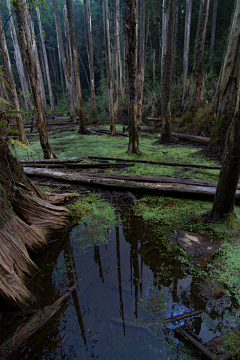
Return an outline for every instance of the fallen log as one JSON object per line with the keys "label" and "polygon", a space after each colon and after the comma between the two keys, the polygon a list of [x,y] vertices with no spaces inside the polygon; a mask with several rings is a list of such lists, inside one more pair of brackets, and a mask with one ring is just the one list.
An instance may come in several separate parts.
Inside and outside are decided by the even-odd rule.
{"label": "fallen log", "polygon": [[179,321],[186,318],[195,316],[199,315],[204,311],[202,310],[197,310],[199,311],[195,311],[188,313],[176,316],[172,318],[168,319],[165,320],[164,323],[172,322],[175,323],[177,321]]}
{"label": "fallen log", "polygon": [[62,302],[67,298],[68,298],[72,291],[76,288],[77,284],[74,284],[71,288],[67,289],[67,291],[56,301],[51,305],[47,306],[40,310],[31,317],[27,322],[17,329],[13,335],[0,346],[0,358],[3,360],[20,347],[23,342],[27,340],[46,324],[56,313],[60,310]]}
{"label": "fallen log", "polygon": [[128,162],[145,163],[161,165],[168,166],[172,166],[189,167],[196,168],[215,169],[220,170],[221,168],[221,166],[208,165],[200,164],[182,163],[168,162],[158,161],[144,160],[134,159],[120,158],[110,157],[100,156],[88,155],[87,157],[91,159],[101,159],[112,160]]}
{"label": "fallen log", "polygon": [[52,164],[46,163],[36,163],[38,164],[30,163],[24,163],[23,166],[26,167],[34,167],[43,168],[47,167],[56,168],[62,167],[79,168],[79,169],[84,168],[103,168],[120,167],[133,166],[136,164],[134,163],[125,162],[127,163],[120,162],[116,163],[72,163],[67,163],[61,162],[63,163],[50,163]]}
{"label": "fallen log", "polygon": [[84,157],[70,157],[72,158],[67,158],[49,159],[44,159],[25,161],[27,160],[19,160],[20,163],[24,164],[24,166],[27,164],[40,164],[38,163],[44,164],[44,163],[48,164],[67,163],[74,163],[78,162],[83,161]]}
{"label": "fallen log", "polygon": [[198,136],[186,134],[172,132],[172,136],[182,140],[186,140],[194,142],[202,143],[203,144],[208,145],[211,139],[211,138],[208,137]]}
{"label": "fallen log", "polygon": [[[174,196],[197,197],[203,199],[213,200],[215,193],[216,189],[214,187],[202,186],[190,185],[178,183],[156,183],[138,182],[126,180],[113,179],[105,178],[97,178],[95,173],[95,176],[81,174],[57,171],[49,169],[29,168],[24,168],[24,172],[28,175],[33,176],[37,176],[48,177],[71,182],[84,184],[101,186],[109,188],[111,187],[129,189],[137,191],[150,192],[161,193],[167,195]],[[234,200],[240,201],[240,192],[238,189]]]}

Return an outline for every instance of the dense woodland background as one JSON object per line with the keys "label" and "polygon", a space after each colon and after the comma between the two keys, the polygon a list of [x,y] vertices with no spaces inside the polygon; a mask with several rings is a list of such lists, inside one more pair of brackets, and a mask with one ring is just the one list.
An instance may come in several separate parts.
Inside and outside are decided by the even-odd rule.
{"label": "dense woodland background", "polygon": [[[143,106],[143,115],[154,116],[160,116],[161,49],[162,37],[162,1],[146,0],[146,13],[145,28],[147,43]],[[219,0],[217,10],[216,31],[213,57],[211,53],[211,38],[212,32],[214,0],[210,2],[205,45],[204,64],[204,78],[202,100],[202,107],[206,102],[212,102],[226,47],[231,20],[234,9],[234,0]],[[44,6],[41,2],[39,6],[43,31],[54,98],[59,112],[67,112],[67,107],[65,82],[61,82],[62,66],[59,61],[55,22],[53,1],[46,0]],[[102,2],[99,0],[91,1],[92,36],[93,40],[93,59],[97,110],[100,114],[108,111],[107,98],[104,34]],[[172,110],[181,109],[182,85],[184,37],[186,0],[178,0],[176,15],[174,49],[173,80],[172,86],[173,94]],[[85,111],[91,111],[90,98],[89,72],[84,15],[84,6],[83,1],[72,1],[79,62],[81,82]],[[15,61],[13,45],[10,33],[9,13],[7,9],[5,1],[1,1],[1,14],[14,77],[18,91],[21,92],[21,88]],[[192,75],[194,52],[200,2],[199,0],[193,0],[189,55],[188,87],[187,96],[191,91]],[[127,87],[126,52],[126,35],[124,23],[126,18],[126,5],[124,1],[120,1],[120,40],[122,44],[123,74],[123,81]],[[44,84],[47,103],[49,107],[49,95],[42,53],[40,35],[36,12],[32,7],[31,12],[34,23],[34,27]],[[113,66],[114,57],[115,1],[109,0],[109,20],[111,57]],[[62,35],[66,48],[66,40],[64,26],[64,16],[63,12],[65,1],[59,0],[58,5]],[[118,116],[127,116],[127,96],[126,91],[124,96],[119,98],[119,109]],[[21,103],[24,108],[23,98],[20,97]],[[15,16],[13,13],[14,23],[16,24]]]}

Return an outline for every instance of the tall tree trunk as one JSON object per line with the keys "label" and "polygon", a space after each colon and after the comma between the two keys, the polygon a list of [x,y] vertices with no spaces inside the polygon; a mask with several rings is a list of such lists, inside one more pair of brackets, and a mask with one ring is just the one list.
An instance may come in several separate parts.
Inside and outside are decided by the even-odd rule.
{"label": "tall tree trunk", "polygon": [[10,31],[14,49],[14,54],[19,77],[23,94],[26,110],[27,111],[31,110],[33,106],[31,98],[27,80],[23,64],[20,50],[17,37],[13,19],[10,3],[10,0],[6,0],[9,14],[10,18]]}
{"label": "tall tree trunk", "polygon": [[162,53],[161,76],[161,108],[162,126],[161,141],[172,141],[171,126],[171,111],[170,113],[171,97],[172,71],[173,65],[174,29],[176,6],[176,0],[163,0],[162,30]]}
{"label": "tall tree trunk", "polygon": [[197,31],[195,45],[194,56],[193,79],[194,82],[193,87],[192,97],[191,101],[193,109],[197,109],[200,106],[203,77],[204,59],[204,49],[206,33],[209,9],[210,0],[200,0],[200,7],[198,21]]}
{"label": "tall tree trunk", "polygon": [[66,56],[67,68],[70,75],[71,73],[72,85],[72,89],[74,101],[75,103],[76,99],[75,89],[74,82],[74,75],[73,64],[71,47],[70,38],[69,24],[68,20],[66,3],[63,8],[64,25],[65,33],[66,52]]}
{"label": "tall tree trunk", "polygon": [[178,30],[178,16],[179,4],[179,0],[176,0],[176,8],[175,17],[174,34],[174,43],[173,60],[173,70],[175,73],[175,64],[177,53],[177,46]]}
{"label": "tall tree trunk", "polygon": [[48,137],[45,126],[46,121],[43,107],[43,103],[41,89],[39,68],[36,65],[36,75],[34,69],[34,63],[35,59],[33,58],[31,49],[31,45],[28,40],[26,18],[26,8],[24,4],[24,7],[20,1],[21,0],[17,0],[13,3],[17,20],[19,36],[22,50],[25,61],[26,68],[29,76],[32,92],[34,105],[36,113],[36,119],[40,138],[40,142],[43,150],[44,158],[57,158],[53,151],[49,142]]}
{"label": "tall tree trunk", "polygon": [[43,55],[45,68],[48,86],[50,102],[51,110],[52,114],[55,114],[55,103],[53,95],[50,77],[48,62],[47,56],[44,39],[41,21],[40,14],[38,6],[37,5],[36,10],[37,16],[41,42]]}
{"label": "tall tree trunk", "polygon": [[110,41],[109,26],[108,5],[108,0],[102,0],[103,12],[104,31],[105,45],[105,58],[106,64],[107,82],[108,94],[108,98],[110,121],[110,131],[111,135],[116,135],[115,121],[114,117],[113,98],[112,82],[111,63]]}
{"label": "tall tree trunk", "polygon": [[214,0],[213,9],[212,27],[211,35],[210,50],[210,56],[209,61],[211,67],[213,64],[214,51],[215,41],[216,28],[217,14],[218,4],[218,0]]}
{"label": "tall tree trunk", "polygon": [[67,12],[69,24],[70,35],[70,39],[72,55],[73,66],[74,74],[75,89],[77,100],[77,111],[79,118],[79,132],[81,133],[85,133],[88,131],[87,130],[83,105],[82,90],[81,91],[80,75],[78,57],[77,51],[77,47],[75,33],[74,23],[72,7],[72,0],[66,0]]}
{"label": "tall tree trunk", "polygon": [[137,4],[136,0],[125,0],[127,7],[126,31],[127,33],[127,61],[128,83],[128,101],[129,131],[129,140],[128,153],[134,153],[139,154],[139,141],[137,125],[137,103],[136,99],[137,75],[138,70],[137,65],[138,43],[138,23]]}
{"label": "tall tree trunk", "polygon": [[64,74],[67,92],[68,100],[68,105],[70,116],[71,121],[75,122],[76,123],[77,122],[76,118],[72,88],[72,80],[71,75],[68,70],[66,60],[65,53],[62,36],[60,22],[58,7],[58,3],[57,0],[54,0],[54,6],[55,20],[57,39],[59,53],[60,69],[61,67],[61,63],[62,63]]}
{"label": "tall tree trunk", "polygon": [[[221,169],[220,173],[216,192],[213,206],[210,215],[212,219],[224,218],[233,212],[234,208],[235,199],[235,195],[239,180],[240,174],[240,114],[239,109],[235,114],[231,124],[228,130],[225,143]],[[238,29],[239,32],[239,26]]]}
{"label": "tall tree trunk", "polygon": [[221,147],[224,143],[227,130],[236,111],[239,107],[239,95],[240,73],[240,38],[239,34],[240,22],[240,0],[237,0],[236,4],[235,11],[229,33],[229,35],[226,54],[223,63],[220,74],[217,88],[214,101],[215,117],[216,115],[214,129],[213,142]]}
{"label": "tall tree trunk", "polygon": [[123,98],[125,91],[124,87],[123,72],[123,65],[122,59],[123,55],[122,42],[122,16],[120,10],[120,0],[118,0],[118,49],[119,67],[119,76],[120,88],[122,96]]}
{"label": "tall tree trunk", "polygon": [[93,64],[93,47],[92,32],[91,13],[90,0],[84,0],[84,5],[85,25],[86,37],[87,49],[89,68],[90,80],[91,100],[92,111],[95,113],[94,116],[97,116],[96,108],[95,91],[94,69]]}
{"label": "tall tree trunk", "polygon": [[19,132],[18,137],[19,135],[19,140],[26,144],[29,144],[25,132],[21,114],[20,113],[20,108],[17,93],[15,84],[12,72],[12,69],[9,56],[8,48],[7,48],[5,36],[4,31],[2,24],[1,15],[0,16],[0,40],[2,56],[5,70],[7,75],[8,81],[10,88],[10,93],[11,101],[13,105],[14,109],[19,113],[14,114],[17,122],[17,129]]}
{"label": "tall tree trunk", "polygon": [[139,56],[138,66],[137,85],[137,123],[138,125],[142,125],[142,111],[143,93],[144,81],[144,77],[146,58],[146,47],[145,26],[145,0],[141,0],[140,3],[140,25]]}
{"label": "tall tree trunk", "polygon": [[185,19],[185,24],[184,41],[184,45],[183,64],[183,89],[182,102],[182,106],[184,105],[186,93],[187,84],[188,66],[189,54],[190,34],[191,27],[192,9],[192,1],[194,0],[186,0]]}
{"label": "tall tree trunk", "polygon": [[118,70],[118,27],[118,12],[119,14],[118,7],[118,0],[115,0],[115,22],[114,41],[114,96],[113,100],[114,114],[114,118],[117,119],[118,111],[118,85],[119,81]]}

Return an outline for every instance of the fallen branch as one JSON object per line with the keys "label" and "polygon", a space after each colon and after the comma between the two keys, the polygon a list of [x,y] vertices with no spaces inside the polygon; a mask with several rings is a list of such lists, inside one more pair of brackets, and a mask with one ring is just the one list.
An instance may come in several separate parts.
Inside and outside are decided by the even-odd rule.
{"label": "fallen branch", "polygon": [[51,305],[45,307],[32,316],[29,320],[16,330],[14,334],[0,346],[0,356],[2,360],[3,360],[12,353],[19,348],[22,343],[28,339],[47,323],[56,313],[60,308],[62,303],[72,292],[76,288],[77,284],[75,284],[70,288],[55,302]]}
{"label": "fallen branch", "polygon": [[185,318],[196,316],[202,313],[204,311],[200,310],[199,311],[195,311],[188,313],[184,314],[168,319],[165,320],[164,323],[172,322],[175,323],[177,321],[181,320]]}
{"label": "fallen branch", "polygon": [[128,162],[145,163],[161,165],[168,166],[177,166],[186,167],[199,168],[212,169],[216,169],[220,170],[221,168],[221,166],[206,165],[201,164],[181,163],[168,162],[158,161],[145,160],[133,159],[119,158],[111,157],[97,156],[91,155],[86,156],[91,159],[102,159],[111,160]]}
{"label": "fallen branch", "polygon": [[182,140],[186,140],[201,143],[206,145],[210,143],[211,138],[207,137],[191,135],[187,134],[184,134],[172,132],[172,136],[178,138]]}

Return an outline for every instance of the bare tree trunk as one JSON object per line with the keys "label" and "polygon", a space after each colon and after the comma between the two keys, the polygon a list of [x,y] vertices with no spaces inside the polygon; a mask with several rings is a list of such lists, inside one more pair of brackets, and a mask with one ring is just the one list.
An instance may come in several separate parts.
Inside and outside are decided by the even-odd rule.
{"label": "bare tree trunk", "polygon": [[72,90],[73,94],[74,102],[76,101],[76,97],[74,79],[74,75],[73,64],[72,55],[70,38],[69,25],[67,13],[67,10],[66,3],[63,8],[64,24],[65,33],[66,47],[66,61],[67,65],[68,73],[71,74],[72,84]]}
{"label": "bare tree trunk", "polygon": [[73,66],[74,74],[75,89],[77,100],[77,111],[79,118],[79,132],[81,133],[85,133],[88,131],[87,130],[83,105],[82,91],[81,89],[80,76],[78,59],[77,48],[75,33],[73,14],[72,7],[72,1],[70,0],[66,0],[67,12],[69,24],[70,35],[70,39],[72,55]]}
{"label": "bare tree trunk", "polygon": [[19,46],[17,37],[14,24],[13,17],[14,16],[10,16],[11,14],[11,10],[10,1],[6,0],[9,14],[10,18],[10,31],[14,49],[14,54],[17,68],[20,81],[25,103],[26,111],[27,111],[31,110],[33,105],[31,100],[30,93],[26,76],[25,77],[25,72],[23,64]]}
{"label": "bare tree trunk", "polygon": [[39,68],[36,65],[36,75],[34,69],[34,63],[35,59],[33,58],[31,49],[31,45],[28,40],[26,18],[25,12],[28,9],[17,0],[13,3],[17,20],[19,36],[22,50],[25,61],[27,71],[29,76],[32,92],[34,105],[36,113],[36,119],[40,138],[40,142],[43,150],[44,158],[57,158],[53,151],[49,142],[48,137],[45,126],[46,121],[44,112],[43,107],[43,103],[41,89]]}
{"label": "bare tree trunk", "polygon": [[175,71],[175,64],[177,53],[177,45],[178,29],[178,16],[179,4],[179,0],[175,0],[177,1],[176,6],[175,18],[174,33],[174,43],[173,60],[173,71]]}
{"label": "bare tree trunk", "polygon": [[19,132],[19,140],[25,144],[29,144],[25,132],[21,114],[20,113],[20,108],[17,93],[15,84],[12,72],[12,69],[9,56],[8,48],[7,48],[5,36],[4,31],[2,24],[1,15],[0,16],[0,40],[2,56],[4,64],[4,67],[7,75],[9,86],[10,84],[10,95],[12,103],[14,108],[19,113],[16,113],[14,117],[16,118],[17,124],[17,129]]}
{"label": "bare tree trunk", "polygon": [[137,86],[137,123],[138,125],[142,125],[142,111],[143,93],[144,81],[144,77],[146,58],[146,49],[145,28],[145,0],[141,0],[140,3],[140,39],[139,44],[140,42],[139,57],[138,65]]}
{"label": "bare tree trunk", "polygon": [[129,120],[129,140],[128,153],[134,153],[139,154],[139,141],[137,125],[137,106],[136,102],[137,72],[138,72],[137,65],[138,43],[138,23],[137,4],[136,0],[125,0],[127,7],[126,31],[127,33],[127,60],[128,82],[128,88]]}
{"label": "bare tree trunk", "polygon": [[115,0],[115,22],[114,41],[114,97],[113,102],[114,112],[114,116],[115,120],[117,119],[118,111],[118,86],[119,82],[118,71],[118,32],[119,34],[118,27],[118,16],[119,12],[118,7],[118,0]]}
{"label": "bare tree trunk", "polygon": [[212,219],[224,218],[233,212],[234,208],[235,199],[235,195],[240,175],[240,112],[237,111],[227,132],[221,169],[220,173],[216,192],[213,206],[210,215]]}
{"label": "bare tree trunk", "polygon": [[162,126],[161,141],[172,141],[171,126],[171,114],[170,110],[171,98],[172,71],[173,64],[174,30],[175,17],[176,7],[176,0],[163,0],[162,30],[162,53],[161,76],[161,108]]}
{"label": "bare tree trunk", "polygon": [[240,39],[239,35],[240,21],[240,0],[237,0],[233,20],[230,28],[227,49],[221,70],[214,100],[215,118],[213,142],[221,147],[224,143],[227,130],[235,113],[239,107],[239,95],[240,73]]}
{"label": "bare tree trunk", "polygon": [[89,66],[90,80],[91,99],[91,103],[92,109],[94,113],[94,116],[97,116],[96,108],[95,91],[94,69],[93,64],[93,47],[92,32],[91,13],[90,0],[84,0],[84,7],[85,21],[86,37],[87,49]]}
{"label": "bare tree trunk", "polygon": [[52,114],[56,113],[55,112],[55,103],[53,95],[50,77],[48,62],[47,56],[44,39],[41,21],[40,14],[38,6],[37,5],[36,10],[37,16],[41,42],[43,55],[45,68],[48,86],[49,92],[50,103]]}
{"label": "bare tree trunk", "polygon": [[124,88],[123,73],[122,58],[123,54],[122,43],[122,16],[120,10],[120,0],[118,0],[118,49],[119,67],[119,76],[120,88],[122,96],[123,98],[124,94]]}
{"label": "bare tree trunk", "polygon": [[192,97],[191,101],[193,109],[197,109],[200,105],[203,76],[204,60],[204,49],[206,33],[209,9],[210,0],[200,0],[200,7],[198,21],[197,31],[195,44],[194,57],[194,64],[193,73],[194,81],[193,88]]}
{"label": "bare tree trunk", "polygon": [[57,39],[59,54],[60,68],[62,63],[64,74],[67,92],[68,100],[68,106],[70,114],[70,120],[76,123],[77,122],[76,118],[72,88],[72,80],[71,75],[68,70],[66,60],[61,31],[60,21],[58,8],[58,4],[57,0],[54,0],[54,6],[55,20]]}
{"label": "bare tree trunk", "polygon": [[191,27],[192,7],[192,1],[194,0],[186,0],[185,19],[185,24],[184,41],[184,45],[183,64],[183,88],[182,103],[182,107],[184,104],[185,100],[187,83],[188,67],[189,54],[190,34]]}
{"label": "bare tree trunk", "polygon": [[114,117],[113,98],[112,82],[111,63],[110,41],[109,26],[108,5],[108,0],[102,0],[103,12],[104,33],[105,41],[105,53],[106,69],[107,77],[108,99],[109,108],[110,122],[110,131],[111,135],[116,135],[115,121]]}
{"label": "bare tree trunk", "polygon": [[217,14],[218,4],[218,0],[214,0],[213,9],[212,29],[211,34],[210,52],[210,56],[209,61],[211,67],[213,64],[214,51],[215,41],[216,28]]}

